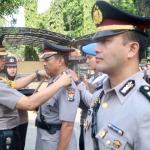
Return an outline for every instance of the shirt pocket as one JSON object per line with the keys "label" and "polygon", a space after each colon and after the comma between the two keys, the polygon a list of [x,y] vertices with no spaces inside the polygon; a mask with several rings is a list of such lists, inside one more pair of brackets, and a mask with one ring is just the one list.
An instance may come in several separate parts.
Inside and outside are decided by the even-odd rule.
{"label": "shirt pocket", "polygon": [[54,97],[53,97],[48,101],[45,103],[49,106],[54,106],[55,102],[56,102],[56,98]]}
{"label": "shirt pocket", "polygon": [[98,133],[96,136],[96,139],[97,137],[99,141],[100,139],[100,143],[102,142],[108,149],[113,150],[124,150],[127,142],[127,138],[126,140],[123,136],[117,135],[118,134],[114,132],[114,133],[110,131],[112,129],[110,129],[106,127],[107,128],[102,128]]}
{"label": "shirt pocket", "polygon": [[41,139],[44,141],[54,142],[58,142],[59,140],[60,131],[58,131],[54,134],[49,134],[46,130],[42,135]]}

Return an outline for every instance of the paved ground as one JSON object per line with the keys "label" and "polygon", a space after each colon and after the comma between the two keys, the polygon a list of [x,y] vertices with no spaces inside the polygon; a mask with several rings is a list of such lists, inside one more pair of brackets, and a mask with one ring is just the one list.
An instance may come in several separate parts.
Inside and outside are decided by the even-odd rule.
{"label": "paved ground", "polygon": [[[35,118],[36,118],[36,114],[35,114],[31,111],[29,111],[29,124],[27,133],[26,144],[25,150],[35,150],[35,146],[36,134],[36,128],[34,124]],[[74,130],[76,134],[77,140],[79,139],[80,130],[79,128],[80,112],[81,111],[79,108],[78,110],[75,122]],[[29,85],[30,88],[34,88],[34,89],[38,86],[39,82],[34,82]],[[39,90],[39,91],[45,88],[47,84],[47,82],[44,82],[41,86]]]}

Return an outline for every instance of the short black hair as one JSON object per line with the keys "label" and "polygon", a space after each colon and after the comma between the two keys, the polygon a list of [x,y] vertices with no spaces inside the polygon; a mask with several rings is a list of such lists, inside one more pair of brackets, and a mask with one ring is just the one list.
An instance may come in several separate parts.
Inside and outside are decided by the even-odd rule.
{"label": "short black hair", "polygon": [[131,41],[135,41],[139,43],[139,63],[141,60],[145,55],[145,53],[147,49],[149,42],[148,41],[148,37],[147,36],[136,31],[128,31],[124,33],[123,32],[123,37],[124,39],[123,44],[125,45],[128,41],[133,40]]}
{"label": "short black hair", "polygon": [[59,54],[55,54],[57,55],[52,55],[57,59],[61,57],[64,59],[64,63],[67,68],[68,66],[69,60],[68,55],[65,55],[61,54],[63,55]]}

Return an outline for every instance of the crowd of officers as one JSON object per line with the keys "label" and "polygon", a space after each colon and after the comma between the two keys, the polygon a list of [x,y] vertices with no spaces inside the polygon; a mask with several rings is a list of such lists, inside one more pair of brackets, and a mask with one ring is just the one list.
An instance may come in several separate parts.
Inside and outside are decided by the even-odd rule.
{"label": "crowd of officers", "polygon": [[[36,70],[35,73],[20,79],[9,77],[7,68],[3,69],[8,64],[15,64],[16,59],[6,59],[6,65],[5,64],[5,57],[7,54],[2,45],[0,48],[0,70],[6,70],[7,78],[0,76],[0,150],[23,150],[25,146],[20,144],[25,142],[25,134],[27,127],[27,122],[23,122],[26,126],[19,131],[19,126],[22,125],[18,113],[21,109],[24,111],[38,109],[38,114],[35,122],[37,129],[37,134],[35,150],[77,150],[77,140],[73,128],[78,107],[82,108],[80,125],[81,129],[79,144],[80,150],[150,150],[149,142],[150,138],[150,86],[144,79],[143,75],[139,69],[139,64],[148,45],[148,36],[147,32],[150,24],[150,19],[145,18],[131,14],[119,9],[104,1],[97,1],[92,8],[92,18],[95,25],[96,25],[97,31],[93,38],[91,43],[87,43],[83,45],[82,50],[86,55],[88,67],[96,73],[86,82],[82,81],[73,70],[68,69],[68,55],[75,49],[53,44],[46,40],[43,40],[44,49],[43,47],[44,70],[40,71]],[[47,87],[43,90],[34,94],[28,89],[26,94],[18,90],[25,87],[39,76],[49,79]],[[1,42],[4,37],[2,34]],[[26,97],[28,92],[29,97]]]}

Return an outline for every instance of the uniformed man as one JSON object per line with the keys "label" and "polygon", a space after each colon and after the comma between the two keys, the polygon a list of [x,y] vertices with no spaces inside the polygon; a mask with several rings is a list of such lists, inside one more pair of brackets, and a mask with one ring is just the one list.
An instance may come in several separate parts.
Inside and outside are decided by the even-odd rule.
{"label": "uniformed man", "polygon": [[[104,82],[108,77],[107,75],[103,73],[98,71],[96,68],[96,57],[95,59],[96,52],[95,54],[94,49],[97,44],[98,43],[89,43],[91,44],[87,44],[83,46],[82,45],[82,50],[86,55],[87,60],[86,61],[89,70],[94,70],[94,75],[89,79],[88,79],[86,83],[81,80],[73,70],[69,70],[72,76],[72,78],[75,82],[76,83],[78,88],[80,92],[81,97],[81,101],[79,107],[82,109],[80,121],[81,133],[80,131],[79,146],[80,150],[84,150],[84,126],[86,126],[86,120],[85,120],[87,116],[88,108],[89,110],[92,101],[92,97],[94,92],[94,89],[92,88],[98,89],[102,88],[102,85]],[[91,90],[90,88],[90,85],[87,84],[90,83],[92,84]]]}
{"label": "uniformed man", "polygon": [[[50,98],[61,88],[70,84],[71,84],[71,76],[66,74],[64,74],[52,85],[48,87],[44,90],[33,95],[29,97],[24,96],[24,95],[14,89],[19,89],[23,87],[24,87],[37,78],[37,76],[47,76],[45,72],[46,71],[36,71],[36,73],[34,73],[28,76],[21,79],[15,81],[11,81],[3,78],[4,77],[0,77],[0,150],[20,150],[20,148],[16,141],[19,140],[18,131],[19,120],[18,113],[17,109],[28,110],[33,110],[39,106],[44,103]],[[4,36],[0,36],[0,69],[1,71],[4,67],[5,63],[5,57],[7,54],[3,47],[2,43],[3,39]]]}
{"label": "uniformed man", "polygon": [[[24,150],[26,137],[27,130],[28,124],[28,112],[25,110],[18,110],[18,113],[20,122],[18,128],[19,133],[20,141],[16,141],[19,142],[21,149],[22,150]],[[18,68],[17,67],[17,60],[14,56],[10,56],[5,58],[5,63],[4,72],[6,75],[7,79],[11,80],[13,81],[21,78],[22,77],[18,75],[17,72]],[[21,88],[23,89],[29,89],[29,87],[27,86],[25,87]],[[26,92],[30,93],[28,92],[32,90],[31,88],[30,90],[26,90]]]}
{"label": "uniformed man", "polygon": [[[79,92],[74,82],[72,80],[72,85],[73,86],[65,87],[60,90],[46,103],[42,105],[39,109],[39,113],[36,120],[37,130],[37,134],[36,145],[35,150],[45,150],[49,149],[56,150],[77,150],[77,144],[75,134],[73,130],[77,109],[79,104],[80,98]],[[51,43],[46,40],[43,41],[44,47],[44,57],[43,55],[44,63],[44,67],[47,73],[48,74],[49,74],[51,78],[48,85],[53,85],[59,78],[61,74],[61,72],[65,71],[68,72],[68,56],[70,52],[74,51],[74,49],[71,49],[63,46],[57,45]]]}
{"label": "uniformed man", "polygon": [[[149,86],[142,77],[139,68],[139,64],[148,45],[147,31],[150,24],[150,19],[145,18],[128,13],[115,7],[104,1],[97,1],[94,5],[92,11],[93,20],[97,28],[97,32],[93,38],[98,43],[95,49],[96,54],[97,70],[101,71],[108,74],[109,78],[104,82],[102,90],[95,92],[93,98],[93,102],[91,106],[91,113],[88,114],[87,121],[88,125],[85,130],[86,130],[86,150],[111,150],[109,149],[118,150],[116,149],[125,150],[149,150],[150,148],[149,144],[150,136],[150,90]],[[91,138],[91,133],[92,135],[93,144],[89,142]]]}

